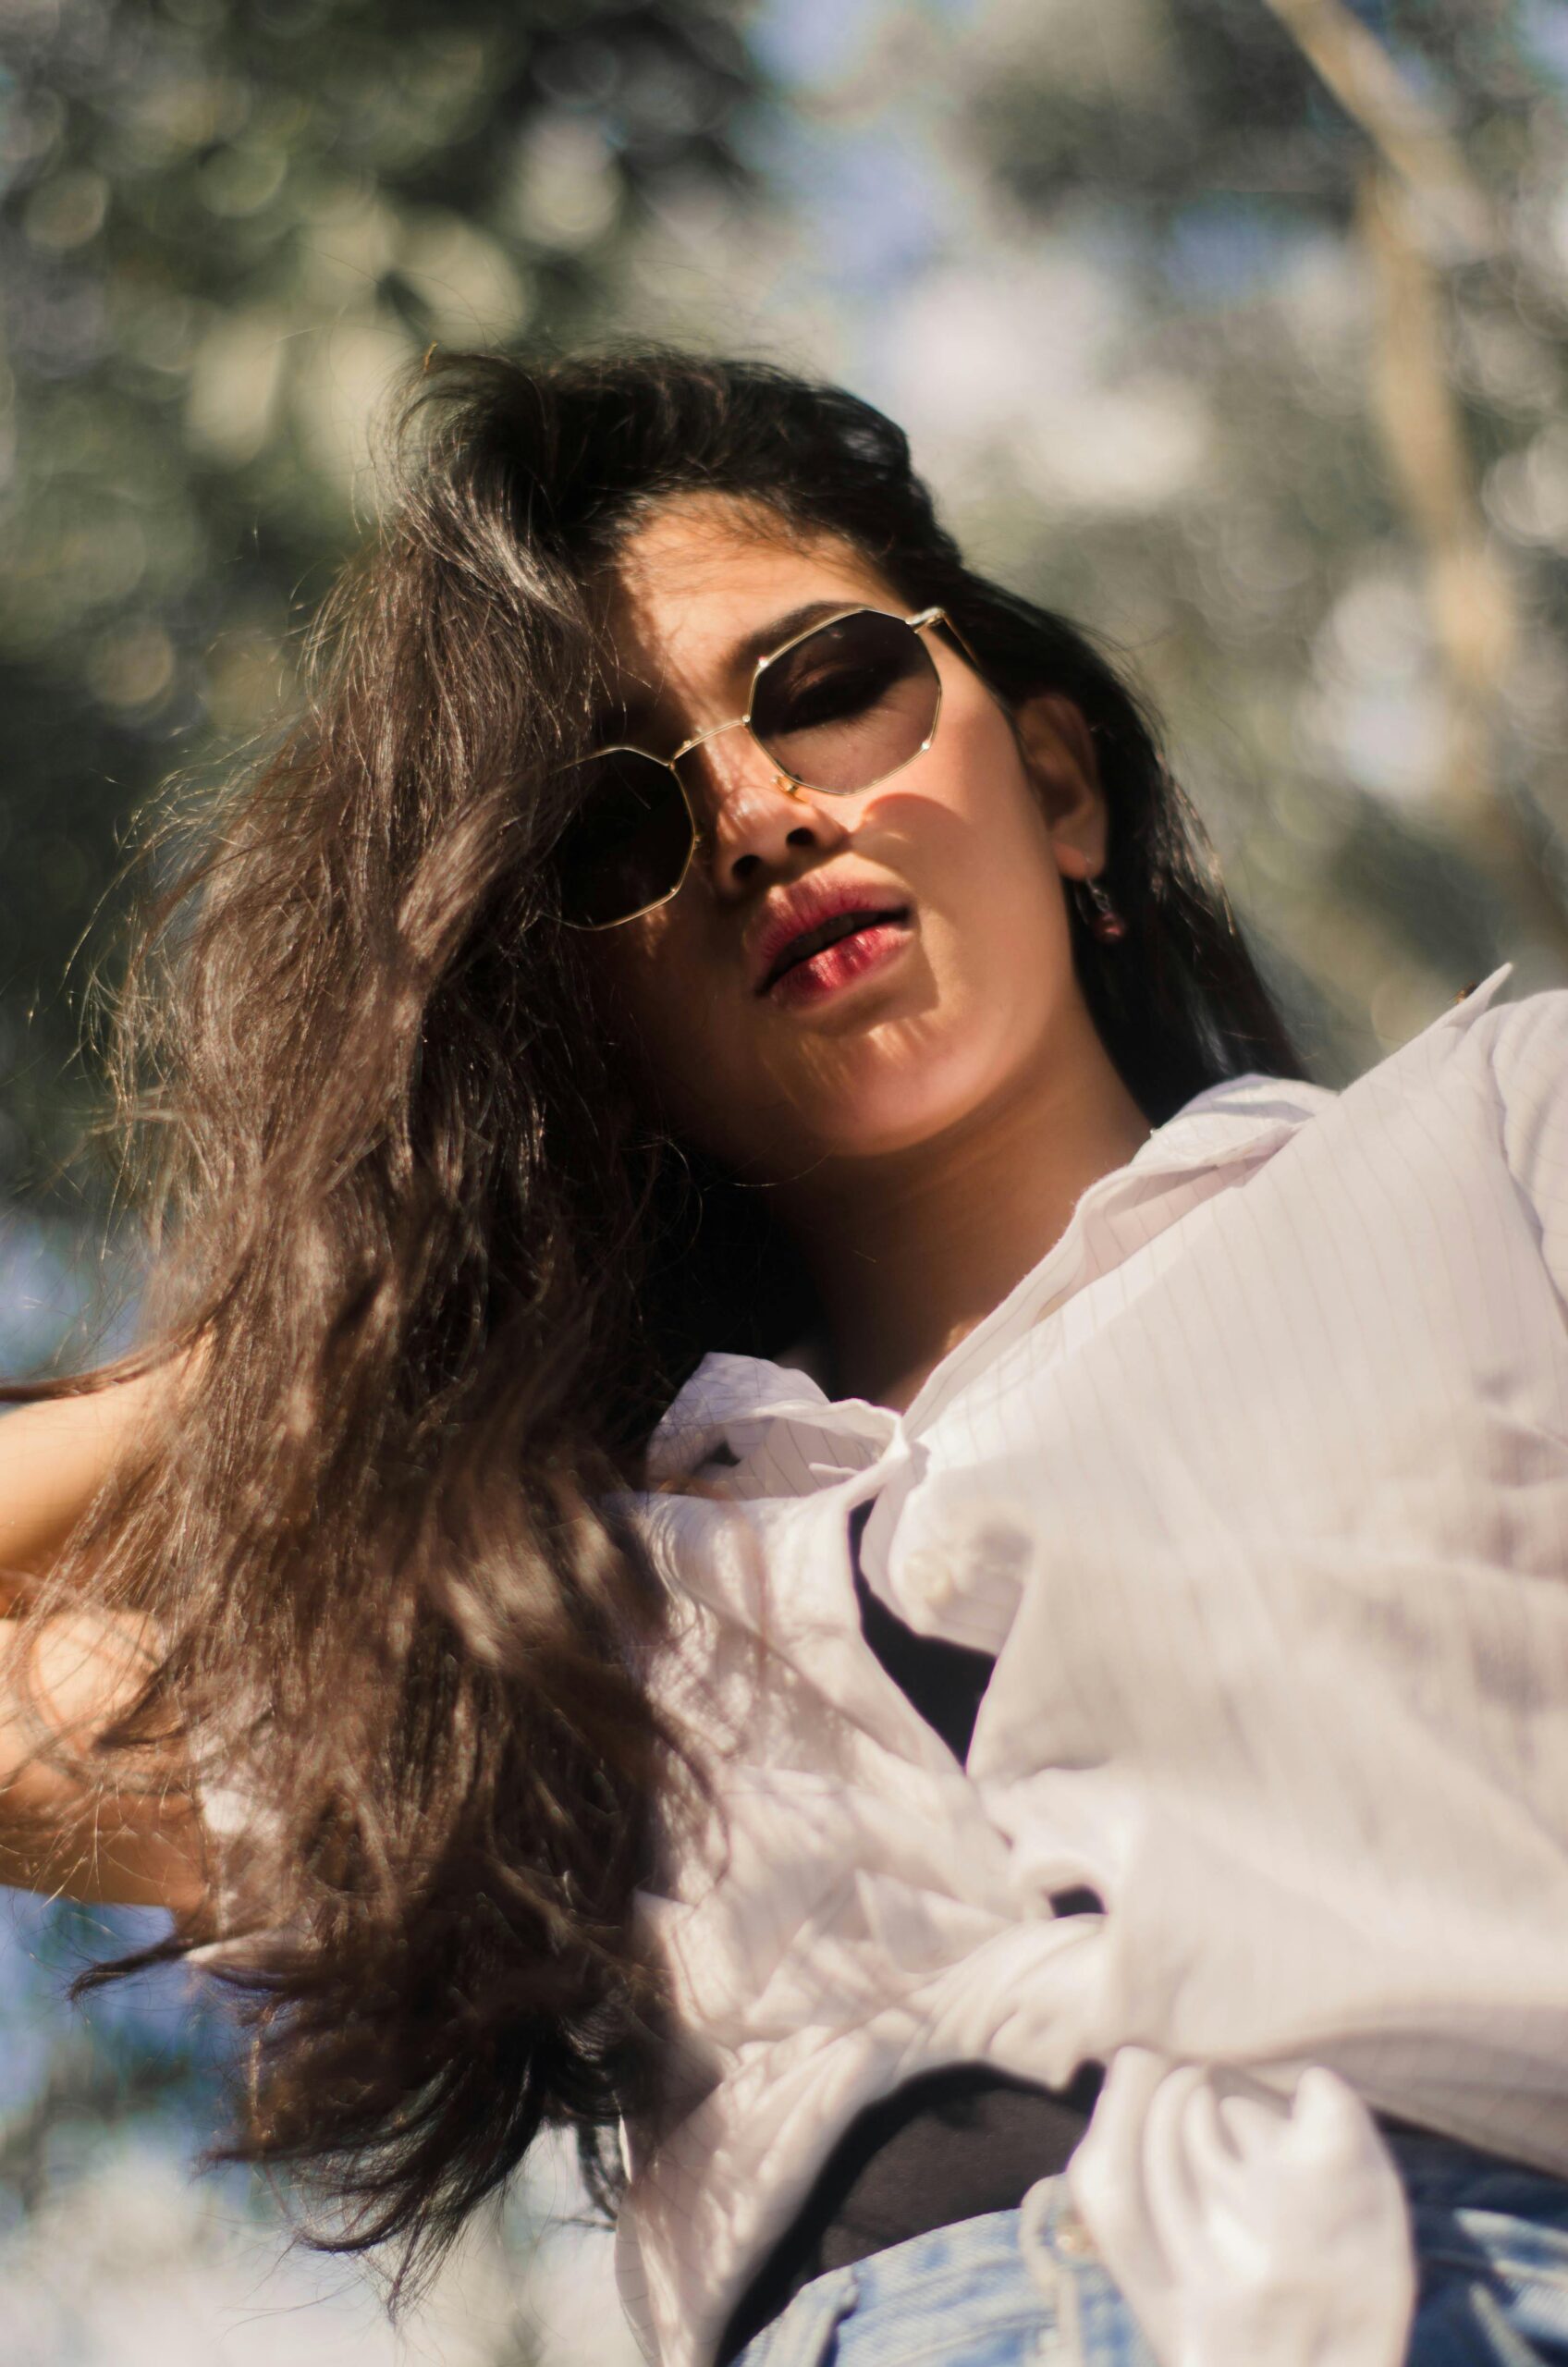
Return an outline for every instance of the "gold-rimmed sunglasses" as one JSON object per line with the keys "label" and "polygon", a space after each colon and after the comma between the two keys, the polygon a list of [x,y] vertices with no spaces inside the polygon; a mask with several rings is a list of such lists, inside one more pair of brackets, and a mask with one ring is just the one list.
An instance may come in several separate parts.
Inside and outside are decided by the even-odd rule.
{"label": "gold-rimmed sunglasses", "polygon": [[877,786],[931,745],[942,707],[942,681],[923,632],[943,626],[974,665],[973,653],[942,607],[929,607],[906,618],[863,605],[838,611],[757,660],[744,713],[691,736],[667,758],[629,744],[601,748],[566,770],[571,811],[553,852],[561,919],[576,930],[613,927],[657,908],[680,891],[699,840],[701,825],[676,767],[696,749],[732,730],[744,729],[774,768],[777,784],[788,794],[847,795]]}

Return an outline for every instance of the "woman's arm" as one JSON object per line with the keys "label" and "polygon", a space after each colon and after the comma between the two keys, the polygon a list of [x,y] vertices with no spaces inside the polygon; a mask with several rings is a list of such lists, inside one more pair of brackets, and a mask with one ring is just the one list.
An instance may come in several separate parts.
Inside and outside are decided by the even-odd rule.
{"label": "woman's arm", "polygon": [[63,1545],[171,1384],[168,1367],[92,1393],[28,1404],[0,1416],[0,1616],[13,1610],[30,1580],[44,1576]]}
{"label": "woman's arm", "polygon": [[149,1664],[151,1631],[141,1618],[73,1606],[25,1625],[17,1614],[172,1384],[168,1367],[92,1394],[31,1404],[0,1417],[0,1882],[85,1899],[193,1908],[202,1896],[201,1828],[178,1760],[149,1766],[142,1789],[106,1794],[74,1775],[50,1743],[87,1744],[132,1700]]}

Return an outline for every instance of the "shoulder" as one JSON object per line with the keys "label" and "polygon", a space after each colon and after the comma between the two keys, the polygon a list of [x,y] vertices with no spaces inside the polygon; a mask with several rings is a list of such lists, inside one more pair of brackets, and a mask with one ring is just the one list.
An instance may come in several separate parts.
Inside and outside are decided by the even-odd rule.
{"label": "shoulder", "polygon": [[1568,1080],[1568,988],[1539,991],[1515,1001],[1493,1003],[1477,1020],[1475,1033],[1509,1102],[1531,1103],[1561,1096]]}
{"label": "shoulder", "polygon": [[1485,1014],[1483,1040],[1497,1097],[1504,1151],[1512,1169],[1538,1206],[1548,1201],[1568,1208],[1568,990],[1549,990],[1496,1007]]}
{"label": "shoulder", "polygon": [[1503,1000],[1501,991],[1512,976],[1512,964],[1503,964],[1396,1051],[1362,1075],[1348,1095],[1388,1086],[1403,1093],[1429,1085],[1452,1092],[1480,1092],[1504,1110],[1516,1112],[1562,1098],[1568,1082],[1568,989],[1540,991],[1515,1000]]}
{"label": "shoulder", "polygon": [[1397,1065],[1427,1054],[1438,1070],[1453,1073],[1494,1099],[1508,1138],[1520,1138],[1542,1123],[1562,1125],[1568,1115],[1568,988],[1539,991],[1516,1000],[1503,1000],[1496,991],[1512,975],[1512,965],[1504,965],[1396,1057]]}
{"label": "shoulder", "polygon": [[1568,989],[1543,990],[1513,1000],[1502,999],[1513,967],[1505,963],[1439,1014],[1429,1024],[1332,1097],[1325,1110],[1324,1149],[1338,1151],[1350,1139],[1382,1156],[1401,1148],[1414,1157],[1420,1143],[1450,1160],[1459,1154],[1506,1166],[1532,1197],[1538,1184],[1568,1197]]}
{"label": "shoulder", "polygon": [[1568,988],[1539,991],[1513,1000],[1500,1000],[1497,990],[1512,974],[1507,964],[1383,1066],[1409,1087],[1427,1084],[1449,1104],[1464,1103],[1532,1207],[1553,1261],[1568,1261]]}

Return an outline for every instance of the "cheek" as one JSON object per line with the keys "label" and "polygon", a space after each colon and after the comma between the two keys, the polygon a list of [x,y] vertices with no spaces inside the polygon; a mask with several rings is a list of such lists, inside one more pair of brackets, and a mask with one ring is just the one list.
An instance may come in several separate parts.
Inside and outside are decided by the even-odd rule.
{"label": "cheek", "polygon": [[735,1155],[737,1122],[743,1128],[759,1083],[751,1014],[738,997],[732,978],[720,978],[695,933],[664,914],[606,935],[593,953],[594,1001],[600,1018],[623,1053],[638,1096],[647,1111],[680,1135],[722,1156]]}
{"label": "cheek", "polygon": [[817,1104],[818,1132],[862,1154],[905,1149],[934,1137],[1026,1085],[1047,1061],[1065,1002],[1076,992],[1065,925],[1042,900],[1011,893],[1001,906],[992,898],[977,914],[956,894],[944,911],[928,914],[922,935],[925,990],[861,1042],[845,1044],[843,1061]]}
{"label": "cheek", "polygon": [[983,717],[967,742],[949,746],[950,767],[933,777],[928,792],[901,816],[908,873],[921,907],[922,934],[937,972],[942,1002],[973,1025],[986,1018],[1004,1032],[1030,1011],[1037,1011],[1048,982],[1072,966],[1063,884],[1046,816],[1011,742]]}
{"label": "cheek", "polygon": [[903,1148],[932,1136],[1037,1075],[1078,993],[1063,888],[1045,819],[1009,748],[979,754],[918,800],[906,791],[901,813],[884,817],[901,840],[900,867],[915,893],[921,916],[918,964],[893,1010],[861,1040],[846,1036],[833,1074],[821,1074],[820,1127],[863,1151]]}

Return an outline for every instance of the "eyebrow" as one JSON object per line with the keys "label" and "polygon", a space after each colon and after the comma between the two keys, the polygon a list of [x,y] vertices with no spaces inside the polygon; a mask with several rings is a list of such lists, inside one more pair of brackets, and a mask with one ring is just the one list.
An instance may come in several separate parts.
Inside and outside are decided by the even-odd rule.
{"label": "eyebrow", "polygon": [[[726,675],[753,670],[758,662],[820,622],[871,603],[846,595],[837,598],[825,598],[802,604],[757,627],[732,644],[722,661]],[[655,701],[643,694],[612,705],[603,717],[604,726],[631,732],[641,730],[650,718]]]}
{"label": "eyebrow", "polygon": [[863,604],[843,598],[818,600],[802,605],[771,620],[732,645],[726,663],[729,669],[738,670],[741,665],[754,667],[757,661],[817,623]]}

